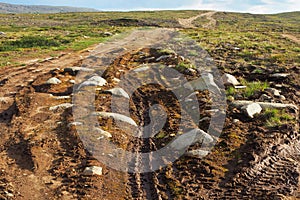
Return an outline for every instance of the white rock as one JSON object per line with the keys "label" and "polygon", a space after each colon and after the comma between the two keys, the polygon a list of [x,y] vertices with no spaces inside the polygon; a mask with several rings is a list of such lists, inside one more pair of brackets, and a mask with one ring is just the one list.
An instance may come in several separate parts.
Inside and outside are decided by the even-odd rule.
{"label": "white rock", "polygon": [[98,116],[105,118],[113,118],[113,119],[125,122],[134,126],[137,126],[136,122],[131,118],[124,115],[119,114],[117,113],[101,112],[95,112],[91,115]]}
{"label": "white rock", "polygon": [[57,111],[61,109],[63,110],[73,107],[73,104],[67,103],[63,103],[65,104],[62,104],[55,106],[49,108],[50,111]]}
{"label": "white rock", "polygon": [[81,126],[84,124],[80,122],[71,122],[73,123],[69,123],[68,126],[69,128],[75,126],[76,127],[77,126]]}
{"label": "white rock", "polygon": [[90,68],[80,67],[68,67],[70,68],[65,68],[64,71],[66,73],[68,73],[72,75],[76,75],[77,73],[81,71],[84,72],[93,72],[94,70]]}
{"label": "white rock", "polygon": [[193,81],[187,82],[189,83],[184,84],[184,87],[188,89],[201,90],[209,90],[216,93],[221,94],[221,92],[219,88],[214,81],[213,75],[210,73],[206,73],[208,74],[201,74],[203,75],[199,78]]}
{"label": "white rock", "polygon": [[127,92],[121,88],[115,88],[105,91],[108,92],[112,94],[113,95],[121,97],[126,97],[124,98],[130,99],[130,98]]}
{"label": "white rock", "polygon": [[198,158],[202,158],[208,155],[210,152],[208,151],[197,149],[199,150],[194,150],[186,152],[185,155]]}
{"label": "white rock", "polygon": [[239,81],[232,75],[227,73],[223,75],[222,78],[223,81],[225,85],[231,85],[235,86],[240,85]]}
{"label": "white rock", "polygon": [[241,121],[238,119],[233,119],[233,123],[239,123]]}
{"label": "white rock", "polygon": [[202,142],[206,144],[212,143],[214,141],[212,137],[207,133],[200,129],[195,129],[183,134],[170,143],[171,147],[177,150],[182,150],[190,145],[192,145],[198,142]]}
{"label": "white rock", "polygon": [[[298,107],[296,105],[292,104],[285,104],[277,103],[261,102],[255,102],[256,103],[260,105],[263,109],[271,108],[271,109],[275,108],[273,109],[279,109],[290,108],[296,110],[298,110]],[[254,103],[254,102],[251,101],[235,101],[231,104],[235,107],[239,108],[244,106],[247,105]]]}
{"label": "white rock", "polygon": [[272,100],[272,97],[269,96],[265,94],[264,94],[258,99],[261,101],[268,101]]}
{"label": "white rock", "polygon": [[279,96],[280,100],[281,100],[285,101],[286,99],[286,97],[282,95]]}
{"label": "white rock", "polygon": [[246,89],[248,87],[246,86],[234,86],[235,89]]}
{"label": "white rock", "polygon": [[171,58],[173,56],[169,55],[165,55],[161,56],[155,60],[158,62],[164,59]]}
{"label": "white rock", "polygon": [[135,72],[142,72],[146,71],[150,69],[148,66],[144,66],[146,67],[140,67],[133,70]]}
{"label": "white rock", "polygon": [[269,88],[265,89],[265,91],[269,92],[273,95],[277,97],[281,96],[280,95],[281,90],[280,92],[279,90],[272,88]]}
{"label": "white rock", "polygon": [[272,74],[271,77],[274,78],[286,78],[291,75],[287,73],[275,73],[277,74]]}
{"label": "white rock", "polygon": [[106,83],[107,85],[107,81],[103,78],[98,76],[94,76],[92,77],[86,81],[83,82],[83,84],[82,82],[78,88],[78,90],[84,87],[91,86],[100,86],[100,87],[105,85]]}
{"label": "white rock", "polygon": [[77,82],[74,80],[70,80],[69,83],[74,84]]}
{"label": "white rock", "polygon": [[86,167],[83,173],[83,175],[90,176],[97,175],[101,176],[102,174],[102,167],[94,166],[90,166],[92,167]]}
{"label": "white rock", "polygon": [[252,103],[247,105],[246,105],[241,108],[250,118],[254,118],[255,113],[256,114],[260,114],[262,110],[262,107],[257,103]]}
{"label": "white rock", "polygon": [[54,77],[52,78],[50,78],[46,83],[46,84],[50,84],[55,85],[62,83],[61,80],[57,79],[59,78]]}
{"label": "white rock", "polygon": [[94,128],[93,131],[95,133],[98,135],[101,135],[97,138],[100,139],[101,139],[105,137],[109,138],[113,137],[112,136],[110,133],[99,128]]}
{"label": "white rock", "polygon": [[64,100],[69,99],[72,97],[70,96],[54,96],[54,99],[59,100]]}

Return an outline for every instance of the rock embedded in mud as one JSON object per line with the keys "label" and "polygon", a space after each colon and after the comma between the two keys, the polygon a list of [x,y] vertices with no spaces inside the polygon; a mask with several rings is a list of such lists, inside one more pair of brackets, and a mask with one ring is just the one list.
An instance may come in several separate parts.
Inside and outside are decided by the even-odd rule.
{"label": "rock embedded in mud", "polygon": [[106,92],[110,93],[115,96],[122,97],[129,99],[130,99],[130,98],[128,94],[124,89],[120,88],[115,88],[105,91]]}
{"label": "rock embedded in mud", "polygon": [[99,87],[103,86],[107,84],[107,81],[103,78],[99,76],[94,76],[90,78],[86,81],[85,81],[79,85],[78,90],[85,87],[92,86],[99,86]]}
{"label": "rock embedded in mud", "polygon": [[[299,110],[298,106],[297,106],[293,104],[285,104],[277,103],[261,102],[254,102],[258,104],[264,109],[270,108],[271,109],[283,109],[288,108],[296,110],[296,111]],[[234,101],[232,104],[232,106],[239,108],[250,104],[255,103],[251,101],[246,101],[242,100],[240,101]]]}
{"label": "rock embedded in mud", "polygon": [[276,97],[280,97],[281,96],[280,92],[282,92],[278,90],[273,88],[268,88],[266,89],[265,90],[265,91],[270,93]]}
{"label": "rock embedded in mud", "polygon": [[57,85],[61,83],[62,83],[62,81],[55,77],[51,78],[45,83],[48,84],[53,85]]}
{"label": "rock embedded in mud", "polygon": [[104,137],[111,138],[112,138],[112,135],[110,133],[99,128],[94,128],[93,131],[95,133],[98,135],[101,135],[96,139],[103,139]]}
{"label": "rock embedded in mud", "polygon": [[83,175],[90,176],[97,175],[101,176],[103,174],[102,171],[102,167],[94,166],[90,166],[92,167],[86,167],[83,173]]}
{"label": "rock embedded in mud", "polygon": [[232,75],[227,73],[223,75],[222,78],[222,79],[224,83],[224,85],[235,86],[240,85],[239,81]]}
{"label": "rock embedded in mud", "polygon": [[177,138],[171,143],[171,147],[174,149],[178,150],[182,150],[186,148],[190,145],[192,145],[199,142],[200,143],[209,144],[213,142],[214,140],[209,134],[204,131],[200,129],[194,129],[184,134],[183,134]]}
{"label": "rock embedded in mud", "polygon": [[81,67],[68,67],[70,68],[65,68],[64,71],[64,73],[69,73],[71,75],[75,76],[78,72],[82,71],[83,72],[93,72],[94,70],[89,68]]}
{"label": "rock embedded in mud", "polygon": [[246,105],[241,108],[241,110],[247,114],[250,118],[254,118],[254,115],[259,114],[261,113],[262,109],[262,107],[257,103],[252,103],[247,105]]}
{"label": "rock embedded in mud", "polygon": [[209,153],[209,151],[202,150],[198,149],[199,150],[194,150],[186,152],[185,155],[188,156],[199,158],[202,158],[208,155]]}
{"label": "rock embedded in mud", "polygon": [[276,73],[271,75],[270,76],[270,77],[275,78],[280,78],[278,79],[287,78],[291,75],[287,73]]}
{"label": "rock embedded in mud", "polygon": [[135,121],[131,118],[124,115],[119,114],[117,113],[101,112],[93,112],[95,113],[91,113],[93,114],[91,115],[98,116],[105,118],[112,118],[119,121],[125,122],[129,124],[137,127],[137,125]]}
{"label": "rock embedded in mud", "polygon": [[63,103],[65,104],[62,104],[55,106],[49,108],[50,111],[54,111],[63,110],[73,107],[73,104],[67,103]]}

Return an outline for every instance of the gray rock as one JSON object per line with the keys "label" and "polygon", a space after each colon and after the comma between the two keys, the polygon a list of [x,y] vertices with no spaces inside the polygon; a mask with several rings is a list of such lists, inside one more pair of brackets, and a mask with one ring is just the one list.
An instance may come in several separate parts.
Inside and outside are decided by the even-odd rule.
{"label": "gray rock", "polygon": [[280,95],[279,98],[280,100],[285,101],[286,99],[286,97],[282,95]]}
{"label": "gray rock", "polygon": [[230,85],[235,86],[240,85],[239,81],[232,75],[231,75],[227,73],[223,75],[222,78],[222,79],[224,83],[224,85]]}
{"label": "gray rock", "polygon": [[257,103],[252,103],[247,105],[246,105],[241,108],[241,110],[245,112],[250,118],[254,118],[255,113],[256,114],[260,114],[262,110],[262,107]]}
{"label": "gray rock", "polygon": [[90,86],[98,86],[100,87],[105,85],[106,83],[107,85],[107,81],[103,78],[98,76],[94,76],[92,77],[86,81],[85,81],[79,85],[78,90],[80,90],[82,88]]}
{"label": "gray rock", "polygon": [[264,102],[265,101],[271,101],[272,99],[273,98],[265,94],[263,94],[259,99],[259,100]]}
{"label": "gray rock", "polygon": [[202,158],[208,155],[210,152],[208,151],[197,149],[199,150],[194,150],[186,152],[185,155],[187,156],[199,158]]}
{"label": "gray rock", "polygon": [[64,73],[68,73],[72,75],[76,75],[79,71],[86,72],[94,72],[94,70],[90,68],[80,67],[68,67],[70,68],[65,68],[64,71]]}
{"label": "gray rock", "polygon": [[138,72],[137,73],[146,71],[150,69],[150,67],[146,66],[144,67],[140,67],[133,70],[134,72]]}
{"label": "gray rock", "polygon": [[83,175],[90,176],[96,175],[101,176],[102,174],[102,167],[94,166],[90,166],[92,167],[86,167],[83,173]]}
{"label": "gray rock", "polygon": [[84,124],[81,122],[71,122],[73,123],[69,123],[68,126],[70,128],[74,126],[77,127],[77,126],[81,126]]}
{"label": "gray rock", "polygon": [[248,87],[246,86],[234,86],[235,89],[246,89]]}
{"label": "gray rock", "polygon": [[62,83],[62,81],[55,77],[51,78],[45,83],[47,84],[56,85]]}
{"label": "gray rock", "polygon": [[5,35],[5,33],[4,32],[0,32],[0,35]]}
{"label": "gray rock", "polygon": [[173,56],[169,55],[165,55],[161,56],[155,60],[158,62],[164,59],[171,58]]}
{"label": "gray rock", "polygon": [[125,122],[134,126],[137,126],[136,122],[131,118],[124,115],[119,114],[117,113],[101,112],[95,112],[91,115],[98,116],[105,118],[114,118],[112,119],[118,120],[124,122]]}
{"label": "gray rock", "polygon": [[121,88],[115,88],[105,91],[106,92],[110,93],[115,96],[123,97],[129,99],[130,99],[130,98],[127,92]]}
{"label": "gray rock", "polygon": [[113,36],[113,33],[109,32],[104,32],[103,35],[109,37],[109,36]]}
{"label": "gray rock", "polygon": [[62,104],[55,106],[49,108],[50,111],[54,111],[63,110],[73,107],[73,104],[67,103],[63,103],[65,104]]}
{"label": "gray rock", "polygon": [[214,141],[212,137],[207,133],[200,129],[195,129],[183,134],[170,143],[171,147],[177,150],[182,150],[187,147],[188,147],[189,144],[192,145],[198,142],[200,142],[206,144],[212,143]]}
{"label": "gray rock", "polygon": [[269,77],[276,78],[286,78],[290,76],[290,74],[286,73],[277,73],[273,74]]}
{"label": "gray rock", "polygon": [[[199,78],[195,80],[188,83],[184,84],[184,87],[188,89],[201,90],[209,90],[216,93],[221,94],[221,92],[219,88],[215,82],[214,81],[213,75],[210,73],[206,73],[208,74],[203,74],[202,77]],[[189,87],[191,86],[192,88]]]}
{"label": "gray rock", "polygon": [[266,89],[265,90],[265,91],[270,93],[276,97],[279,97],[280,96],[280,92],[282,92],[278,90],[273,88],[268,88]]}
{"label": "gray rock", "polygon": [[[285,104],[277,103],[261,102],[255,102],[256,103],[260,105],[263,109],[271,108],[272,109],[281,109],[290,108],[296,110],[298,110],[298,107],[296,105],[292,104]],[[234,101],[232,104],[232,106],[239,108],[244,106],[247,105],[254,103],[254,102],[251,101]]]}
{"label": "gray rock", "polygon": [[96,139],[103,139],[104,137],[109,138],[113,137],[112,136],[110,133],[99,128],[94,128],[93,131],[95,133],[100,136]]}

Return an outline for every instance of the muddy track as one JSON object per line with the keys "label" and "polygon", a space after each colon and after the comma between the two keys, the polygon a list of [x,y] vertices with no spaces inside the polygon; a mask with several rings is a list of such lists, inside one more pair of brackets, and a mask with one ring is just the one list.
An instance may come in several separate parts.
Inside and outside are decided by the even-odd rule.
{"label": "muddy track", "polygon": [[[0,166],[0,199],[149,199],[283,199],[287,197],[300,198],[299,189],[300,160],[299,153],[299,114],[289,110],[285,110],[296,118],[296,125],[286,125],[271,129],[264,128],[264,119],[247,120],[235,109],[228,107],[227,119],[224,132],[213,152],[203,159],[184,156],[172,164],[167,164],[165,168],[146,173],[124,173],[112,169],[95,159],[84,147],[75,127],[68,125],[75,120],[71,108],[52,111],[48,108],[64,103],[71,103],[71,99],[64,96],[72,94],[73,86],[69,81],[76,79],[75,74],[69,74],[63,70],[68,67],[85,66],[90,61],[89,52],[81,52],[77,54],[64,55],[55,59],[16,68],[6,68],[0,72],[0,112],[1,159]],[[130,131],[124,127],[118,128],[111,119],[99,119],[100,126],[112,134],[111,140],[125,150],[137,153],[130,161],[129,166],[151,169],[157,161],[151,154],[143,161],[139,153],[151,152],[160,149],[173,139],[173,134],[177,133],[181,115],[178,100],[170,91],[156,85],[151,85],[137,89],[130,99],[130,115],[140,127],[151,124],[150,107],[159,103],[167,112],[168,116],[166,125],[161,132],[148,139],[133,137]],[[157,30],[145,38],[146,32],[137,31],[121,44],[112,42],[109,46],[100,45],[95,51],[96,59],[106,56],[109,60],[105,74],[101,70],[94,73],[102,75],[109,82],[96,93],[96,111],[111,112],[112,95],[104,92],[117,86],[114,78],[121,79],[127,72],[144,64],[156,64],[159,57],[167,55],[156,49],[140,47],[158,43],[171,36],[169,30]],[[201,116],[204,120],[196,124],[192,121],[184,126],[192,129],[199,127],[206,131],[211,115],[208,91],[197,92]],[[173,67],[184,61],[180,56],[170,53],[159,63]],[[82,176],[85,167],[94,165],[103,167],[103,176]],[[52,76],[61,79],[63,83],[49,87],[44,83]],[[167,81],[154,71],[150,76],[160,84]],[[196,79],[199,74],[192,71],[185,74],[188,80]],[[134,77],[129,78],[128,87],[142,84],[136,82]],[[231,121],[240,117],[243,121],[236,124]],[[190,149],[197,149],[202,144],[196,144]],[[153,127],[160,124],[154,121]],[[149,131],[154,134],[156,130],[152,129]],[[141,129],[139,136],[144,135]]]}

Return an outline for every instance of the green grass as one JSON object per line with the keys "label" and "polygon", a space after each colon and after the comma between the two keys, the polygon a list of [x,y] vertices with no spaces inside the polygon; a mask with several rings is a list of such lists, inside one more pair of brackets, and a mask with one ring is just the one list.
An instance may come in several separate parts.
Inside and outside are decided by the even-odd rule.
{"label": "green grass", "polygon": [[252,96],[258,92],[262,92],[266,89],[270,87],[269,83],[267,82],[263,82],[259,81],[249,82],[245,80],[243,80],[242,79],[241,84],[247,87],[244,89],[236,89],[233,87],[229,87],[226,91],[227,96],[233,96],[237,94],[239,94],[243,96],[244,98],[248,98]]}
{"label": "green grass", "polygon": [[271,109],[266,109],[265,113],[264,111],[264,116],[266,120],[266,126],[271,127],[275,127],[283,124],[292,123],[295,121],[295,118],[289,114],[284,111],[285,110]]}

